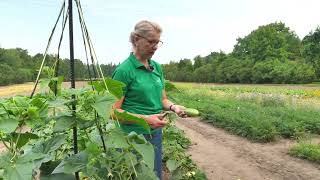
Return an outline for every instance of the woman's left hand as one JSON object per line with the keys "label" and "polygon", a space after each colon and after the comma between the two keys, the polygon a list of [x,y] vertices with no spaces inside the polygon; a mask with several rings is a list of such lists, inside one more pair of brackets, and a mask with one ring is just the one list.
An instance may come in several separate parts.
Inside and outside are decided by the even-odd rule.
{"label": "woman's left hand", "polygon": [[173,105],[172,109],[179,117],[186,118],[187,116],[183,109],[178,105]]}

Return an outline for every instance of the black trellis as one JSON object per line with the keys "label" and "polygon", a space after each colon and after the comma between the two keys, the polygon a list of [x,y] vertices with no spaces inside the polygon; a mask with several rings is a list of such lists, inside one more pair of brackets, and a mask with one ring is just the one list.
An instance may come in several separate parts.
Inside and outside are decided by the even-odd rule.
{"label": "black trellis", "polygon": [[[57,25],[62,14],[63,15],[62,22],[62,30],[58,46],[58,50],[56,62],[54,64],[54,76],[57,77],[59,76],[59,69],[60,49],[67,20],[69,20],[69,37],[70,59],[70,76],[71,88],[75,90],[75,77],[74,54],[74,50],[73,27],[73,0],[68,0],[68,5],[67,14],[65,11],[66,2],[64,1],[60,10],[58,17],[52,30],[49,38],[45,52],[43,58],[32,93],[31,92],[30,98],[32,98],[36,90],[46,57],[51,41]],[[79,0],[75,0],[78,12],[82,35],[85,50],[89,79],[92,85],[93,78],[91,74],[88,56],[87,47],[89,50],[91,62],[91,67],[94,75],[94,79],[102,78],[105,83],[103,74],[101,68],[98,63],[96,55],[85,23],[81,5]],[[77,126],[76,123],[73,128],[73,146],[74,154],[78,154],[78,146],[77,141],[78,137]],[[106,153],[106,147],[104,139],[102,134],[100,121],[99,123],[98,119],[98,115],[99,114],[95,113],[95,119],[96,125],[99,130],[100,137],[103,145],[104,150]],[[76,118],[76,96],[72,94],[72,114],[73,118]],[[54,94],[57,95],[57,83],[55,81]],[[76,179],[79,180],[79,172],[76,172],[75,175]],[[93,84],[92,89],[94,90]]]}

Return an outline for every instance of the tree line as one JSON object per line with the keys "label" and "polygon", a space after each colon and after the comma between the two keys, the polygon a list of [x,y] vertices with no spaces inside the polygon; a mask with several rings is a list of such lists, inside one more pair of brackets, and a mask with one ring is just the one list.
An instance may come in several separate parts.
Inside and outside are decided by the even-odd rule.
{"label": "tree line", "polygon": [[204,57],[197,56],[193,59],[182,59],[179,61],[172,61],[168,64],[163,65],[166,79],[174,81],[191,82],[201,82],[206,83],[210,82],[229,83],[308,83],[320,80],[320,26],[300,40],[294,31],[292,31],[281,22],[273,23],[261,26],[254,30],[248,35],[242,38],[238,38],[232,52],[228,54],[221,52],[213,52]]}
{"label": "tree line", "polygon": [[[0,48],[0,85],[4,85],[21,83],[26,82],[35,81],[37,74],[42,62],[43,58],[43,54],[37,54],[33,56],[29,55],[28,51],[20,48],[10,49],[6,49]],[[75,80],[82,80],[89,79],[89,71],[91,76],[91,77],[95,77],[96,72],[94,67],[90,64],[89,66],[78,59],[75,59]],[[65,81],[70,79],[70,59],[59,59],[58,72],[58,76],[64,76]],[[111,64],[102,64],[101,69],[105,76],[110,76],[114,70],[117,64],[109,63]],[[53,67],[57,59],[56,55],[47,54],[45,62],[46,62],[45,66]],[[46,75],[42,75],[43,78]]]}
{"label": "tree line", "polygon": [[[164,70],[165,78],[172,81],[188,82],[219,83],[308,83],[320,80],[320,27],[317,27],[314,31],[310,31],[302,40],[282,22],[277,22],[265,25],[259,27],[243,38],[238,38],[232,52],[228,54],[223,52],[213,52],[204,57],[197,56],[193,59],[182,59],[179,61],[171,61],[170,63],[162,65]],[[34,81],[36,77],[43,58],[43,54],[29,55],[28,51],[20,48],[10,49],[6,49],[0,48],[0,85],[6,85]],[[75,78],[79,80],[89,79],[89,74],[94,78],[95,72],[93,66],[83,63],[80,59],[75,59]],[[59,75],[63,75],[65,80],[70,80],[70,59],[59,59]],[[101,68],[105,76],[110,76],[116,67],[116,64],[111,63],[109,64],[102,64]],[[55,55],[47,55],[46,60],[46,66],[52,67],[57,59]]]}

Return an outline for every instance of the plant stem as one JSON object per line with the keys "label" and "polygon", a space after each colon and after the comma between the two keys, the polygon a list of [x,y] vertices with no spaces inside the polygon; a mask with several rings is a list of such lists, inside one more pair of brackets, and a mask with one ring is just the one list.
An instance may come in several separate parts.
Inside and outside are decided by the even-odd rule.
{"label": "plant stem", "polygon": [[2,142],[7,149],[8,150],[10,150],[9,146],[6,144],[1,134],[0,133],[0,138]]}
{"label": "plant stem", "polygon": [[106,147],[105,142],[103,137],[103,133],[100,125],[97,118],[97,113],[95,113],[95,117],[96,125],[99,131],[100,136],[103,146],[105,153],[106,151]]}

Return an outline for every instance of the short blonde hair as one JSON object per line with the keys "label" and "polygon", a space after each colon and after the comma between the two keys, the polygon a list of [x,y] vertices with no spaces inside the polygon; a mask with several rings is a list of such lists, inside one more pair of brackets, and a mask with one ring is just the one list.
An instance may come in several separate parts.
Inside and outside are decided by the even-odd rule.
{"label": "short blonde hair", "polygon": [[160,34],[162,33],[162,29],[157,23],[145,20],[142,20],[135,25],[134,30],[134,31],[130,33],[130,37],[129,40],[134,48],[134,38],[136,35],[141,36],[145,36],[148,32],[153,31],[155,31]]}

